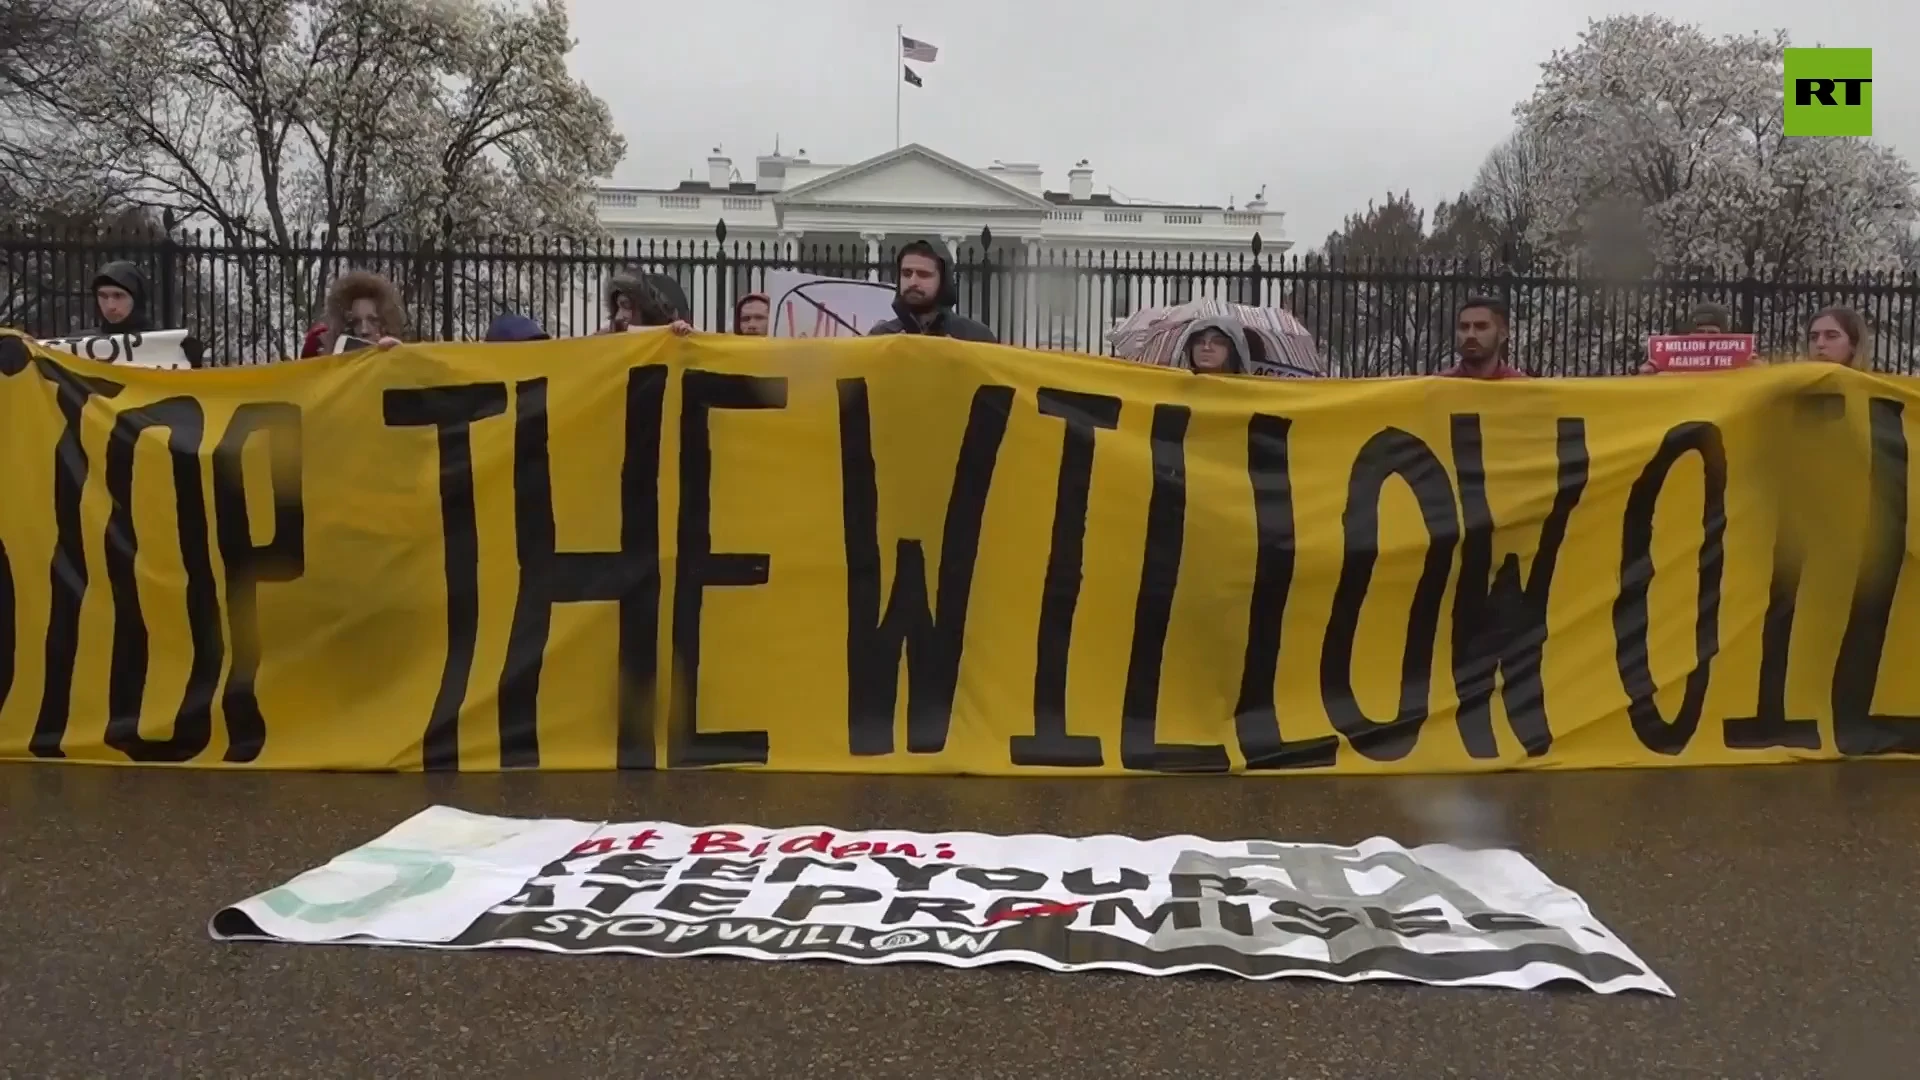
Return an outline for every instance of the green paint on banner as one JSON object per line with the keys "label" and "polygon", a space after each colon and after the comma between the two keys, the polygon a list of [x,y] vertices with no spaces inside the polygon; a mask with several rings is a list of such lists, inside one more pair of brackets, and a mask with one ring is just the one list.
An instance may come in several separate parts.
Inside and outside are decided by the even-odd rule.
{"label": "green paint on banner", "polygon": [[276,915],[315,924],[326,924],[345,919],[364,918],[387,906],[443,888],[452,880],[455,867],[437,854],[407,849],[365,848],[341,856],[342,860],[359,860],[396,867],[398,871],[393,881],[359,898],[325,903],[312,902],[289,886],[278,887],[262,895],[259,900]]}

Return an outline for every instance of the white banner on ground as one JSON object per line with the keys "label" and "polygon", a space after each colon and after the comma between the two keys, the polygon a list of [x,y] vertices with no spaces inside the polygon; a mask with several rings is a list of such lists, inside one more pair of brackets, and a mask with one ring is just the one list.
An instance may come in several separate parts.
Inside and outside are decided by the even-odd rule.
{"label": "white banner on ground", "polygon": [[874,324],[894,317],[895,286],[882,282],[827,277],[788,270],[769,270],[766,279],[771,306],[771,326],[768,336],[790,338],[855,337],[866,335]]}
{"label": "white banner on ground", "polygon": [[87,335],[41,340],[41,345],[97,361],[151,368],[186,369],[192,366],[182,347],[190,332],[184,329],[140,333]]}
{"label": "white banner on ground", "polygon": [[861,964],[923,961],[966,968],[1010,961],[1061,971],[1107,969],[1154,975],[1215,970],[1254,979],[1302,976],[1345,982],[1384,979],[1442,985],[1529,988],[1564,980],[1600,991],[1673,992],[1584,903],[1514,852],[1434,845],[1408,849],[1379,837],[1351,847],[1253,840],[1221,843],[1184,835],[1154,839],[843,830],[823,827],[685,826],[663,822],[593,825],[486,818],[435,807],[360,852],[216,914],[209,929],[217,940],[319,941],[457,949],[516,948],[565,953],[628,953],[665,957],[717,954],[766,960],[829,959]]}

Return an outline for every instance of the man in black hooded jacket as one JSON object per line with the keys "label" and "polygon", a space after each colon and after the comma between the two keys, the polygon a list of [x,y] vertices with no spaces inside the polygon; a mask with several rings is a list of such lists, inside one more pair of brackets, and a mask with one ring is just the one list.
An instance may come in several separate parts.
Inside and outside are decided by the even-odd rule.
{"label": "man in black hooded jacket", "polygon": [[987,326],[952,311],[959,298],[947,260],[925,241],[915,241],[901,248],[897,261],[897,294],[893,306],[896,318],[875,323],[868,335],[911,334],[946,337],[966,341],[998,343],[998,339]]}
{"label": "man in black hooded jacket", "polygon": [[[115,261],[103,265],[90,284],[99,324],[96,332],[100,335],[140,335],[159,329],[152,325],[148,304],[148,287],[146,277],[133,262]],[[206,344],[190,334],[180,342],[180,347],[191,367],[198,368],[205,365]]]}
{"label": "man in black hooded jacket", "polygon": [[98,333],[102,335],[145,333],[152,329],[148,317],[148,289],[145,277],[135,264],[125,261],[114,261],[102,266],[91,283],[98,319]]}

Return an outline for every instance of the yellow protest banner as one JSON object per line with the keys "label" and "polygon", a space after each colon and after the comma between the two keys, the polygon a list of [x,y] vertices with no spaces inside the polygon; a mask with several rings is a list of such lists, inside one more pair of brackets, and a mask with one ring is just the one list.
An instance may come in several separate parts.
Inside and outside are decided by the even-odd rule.
{"label": "yellow protest banner", "polygon": [[174,372],[99,365],[28,346],[0,374],[0,759],[308,769],[571,769],[730,766],[909,774],[1360,773],[1759,762],[1920,753],[1920,664],[1920,605],[1913,582],[1907,408],[1920,384],[1820,364],[1644,379],[1287,381],[1205,377],[1108,361],[917,338],[787,342],[657,333],[514,345],[426,345],[263,368]]}

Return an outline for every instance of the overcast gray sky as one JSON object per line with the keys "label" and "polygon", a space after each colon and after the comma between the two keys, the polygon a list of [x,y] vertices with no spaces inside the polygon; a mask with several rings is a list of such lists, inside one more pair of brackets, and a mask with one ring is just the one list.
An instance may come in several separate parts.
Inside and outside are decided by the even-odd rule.
{"label": "overcast gray sky", "polygon": [[1605,0],[1161,0],[990,0],[937,4],[874,0],[734,0],[706,5],[643,0],[571,0],[576,34],[575,69],[609,105],[629,148],[615,182],[664,186],[704,171],[708,150],[722,144],[746,176],[778,134],[787,153],[804,148],[815,161],[852,162],[893,148],[895,95],[894,26],[941,49],[937,63],[915,65],[926,86],[904,88],[903,137],[980,167],[997,159],[1040,162],[1051,189],[1065,189],[1067,167],[1089,157],[1097,185],[1137,199],[1202,203],[1246,200],[1264,183],[1300,249],[1315,247],[1346,214],[1387,191],[1408,189],[1427,206],[1464,188],[1487,150],[1510,129],[1512,106],[1531,91],[1540,64],[1554,49],[1571,47],[1588,18],[1619,12],[1659,13],[1725,32],[1786,28],[1798,44],[1875,48],[1876,137],[1913,155],[1920,149],[1920,68],[1915,56],[1920,14],[1880,0],[1667,0],[1630,7]]}

